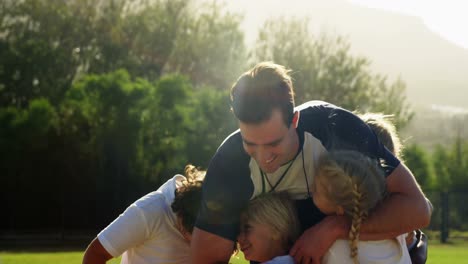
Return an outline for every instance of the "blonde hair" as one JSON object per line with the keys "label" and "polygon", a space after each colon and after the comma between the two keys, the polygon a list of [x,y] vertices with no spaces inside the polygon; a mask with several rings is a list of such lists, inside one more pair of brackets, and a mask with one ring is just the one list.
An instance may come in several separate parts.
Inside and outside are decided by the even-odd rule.
{"label": "blonde hair", "polygon": [[312,188],[317,189],[316,182],[320,179],[321,190],[326,199],[335,205],[343,208],[344,214],[352,220],[349,236],[351,253],[354,263],[358,263],[357,257],[358,253],[357,244],[359,240],[359,236],[361,224],[367,217],[369,212],[383,199],[386,189],[384,172],[376,161],[356,151],[344,150],[338,150],[327,153],[319,160],[317,173],[316,173]]}
{"label": "blonde hair", "polygon": [[246,208],[241,215],[241,225],[249,222],[256,223],[268,226],[272,232],[272,238],[276,240],[280,240],[281,245],[285,252],[285,253],[289,250],[300,235],[300,225],[295,205],[293,200],[287,192],[272,192],[270,193],[262,194],[251,200]]}
{"label": "blonde hair", "polygon": [[381,113],[367,113],[358,116],[374,131],[374,132],[385,147],[387,147],[397,158],[401,158],[402,150],[402,144],[400,139],[396,131],[396,127],[392,122],[392,115],[385,115]]}

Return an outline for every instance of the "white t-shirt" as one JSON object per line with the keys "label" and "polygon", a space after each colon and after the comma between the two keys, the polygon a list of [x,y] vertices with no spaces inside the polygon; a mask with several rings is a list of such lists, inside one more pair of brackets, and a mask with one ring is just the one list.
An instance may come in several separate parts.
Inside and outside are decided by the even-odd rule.
{"label": "white t-shirt", "polygon": [[145,264],[150,263],[155,264],[159,263],[184,264],[190,262],[190,246],[175,226],[177,219],[170,206],[173,201],[175,196],[174,191],[186,177],[180,175],[176,175],[165,183],[156,191],[150,193],[144,196],[128,207],[123,214],[122,214],[103,230],[97,236],[102,245],[112,256],[116,257],[122,255],[121,264]]}
{"label": "white t-shirt", "polygon": [[[361,264],[371,263],[380,264],[410,264],[411,261],[404,237],[406,235],[401,235],[394,239],[374,241],[358,241],[358,259]],[[352,264],[353,260],[350,256],[350,249],[349,240],[340,240],[335,241],[335,242],[324,257],[322,261],[323,264]]]}
{"label": "white t-shirt", "polygon": [[293,258],[289,255],[285,255],[283,256],[279,256],[272,259],[268,261],[261,263],[262,264],[293,264],[295,263]]}

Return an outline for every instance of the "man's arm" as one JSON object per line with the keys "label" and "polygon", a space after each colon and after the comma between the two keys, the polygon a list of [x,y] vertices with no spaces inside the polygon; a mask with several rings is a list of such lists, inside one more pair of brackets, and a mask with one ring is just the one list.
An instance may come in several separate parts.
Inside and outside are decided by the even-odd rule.
{"label": "man's arm", "polygon": [[83,259],[83,264],[103,264],[113,257],[102,245],[98,239],[99,238],[95,238],[90,244],[86,250]]}
{"label": "man's arm", "polygon": [[390,194],[388,198],[383,201],[363,224],[361,228],[361,239],[366,240],[375,240],[393,238],[385,235],[387,233],[393,233],[402,234],[416,229],[425,227],[429,225],[431,216],[431,207],[411,172],[402,162],[387,178],[387,189]]}
{"label": "man's arm", "polygon": [[234,246],[234,242],[232,241],[216,235],[195,227],[193,231],[191,243],[191,254],[192,264],[211,264],[228,263],[231,256],[233,252]]}
{"label": "man's arm", "polygon": [[[361,240],[379,240],[393,238],[401,234],[429,225],[431,213],[430,207],[423,193],[409,169],[401,162],[387,178],[387,189],[390,194],[372,213],[367,220],[362,223],[360,237]],[[337,239],[347,239],[350,225],[349,220],[342,216],[328,216],[324,220],[312,227],[306,230],[291,250],[290,253],[295,258],[298,263],[319,263],[320,259]]]}

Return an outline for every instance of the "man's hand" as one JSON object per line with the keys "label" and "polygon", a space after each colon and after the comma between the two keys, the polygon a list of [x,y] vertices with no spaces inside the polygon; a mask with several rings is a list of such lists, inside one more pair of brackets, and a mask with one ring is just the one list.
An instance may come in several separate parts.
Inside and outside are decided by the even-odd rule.
{"label": "man's hand", "polygon": [[306,230],[296,242],[292,249],[290,251],[290,255],[294,258],[296,263],[305,264],[319,264],[322,258],[337,239],[342,238],[346,238],[349,228],[349,224],[345,217],[333,215],[334,216],[328,216],[320,222],[312,227]]}

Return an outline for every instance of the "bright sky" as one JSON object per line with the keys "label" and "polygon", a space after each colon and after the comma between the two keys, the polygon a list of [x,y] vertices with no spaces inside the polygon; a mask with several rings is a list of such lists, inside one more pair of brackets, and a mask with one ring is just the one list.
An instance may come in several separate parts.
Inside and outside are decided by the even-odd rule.
{"label": "bright sky", "polygon": [[362,5],[367,7],[394,11],[396,12],[419,17],[424,21],[428,28],[446,39],[468,50],[468,1],[464,0],[380,0],[349,0],[350,2]]}

